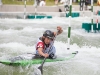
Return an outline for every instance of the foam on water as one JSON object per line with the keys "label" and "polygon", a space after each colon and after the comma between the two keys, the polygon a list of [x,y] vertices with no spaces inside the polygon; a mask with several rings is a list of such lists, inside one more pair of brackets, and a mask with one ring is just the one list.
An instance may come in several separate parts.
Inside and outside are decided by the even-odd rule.
{"label": "foam on water", "polygon": [[[53,63],[53,64],[50,64],[50,63],[46,64],[44,66],[47,66],[47,68],[54,65],[58,65],[60,63],[60,64],[62,64],[62,65],[60,65],[60,67],[59,66],[56,66],[55,70],[54,71],[50,70],[51,74],[56,71],[55,70],[57,70],[57,75],[63,74],[62,75],[64,75],[64,74],[69,74],[69,72],[72,72],[72,70],[76,68],[76,70],[73,73],[70,73],[70,74],[75,74],[77,70],[80,75],[80,72],[82,72],[83,73],[82,75],[85,74],[83,73],[85,71],[87,73],[86,70],[83,69],[86,68],[88,71],[93,71],[96,72],[97,69],[97,71],[100,70],[98,66],[100,66],[99,63],[100,63],[99,58],[100,58],[100,54],[99,53],[100,53],[100,48],[92,47],[91,48],[87,46],[84,46],[80,48],[78,45],[74,44],[70,46],[71,48],[69,51],[67,50],[67,44],[62,42],[57,42],[57,41],[55,42],[55,46],[57,50],[57,55],[62,55],[62,56],[71,52],[73,52],[73,51],[79,51],[79,52],[74,59],[67,61],[66,62],[64,61],[65,62]],[[0,49],[1,47],[6,49],[4,49],[5,50],[5,52],[8,52],[4,54],[6,54],[9,53],[11,55],[13,51],[13,53],[17,53],[18,52],[18,54],[17,55],[20,55],[20,53],[23,54],[30,52],[31,53],[34,52],[34,46],[33,47],[32,46],[27,46],[23,44],[19,44],[19,43],[9,43],[9,44],[2,44],[2,45],[0,45]],[[46,69],[44,68],[46,72],[49,72],[48,69]],[[59,69],[61,73],[59,74]],[[34,74],[31,71],[30,73]],[[81,69],[80,71],[78,71],[79,69]],[[66,72],[63,71],[68,70]],[[9,48],[12,50],[9,50]],[[64,70],[61,72],[61,70]],[[81,71],[84,70],[83,72]],[[14,46],[12,47],[12,45]],[[5,58],[7,58],[6,56]],[[57,69],[57,67],[59,68]],[[68,66],[69,68],[67,68]],[[53,75],[55,75],[54,73]],[[20,75],[20,72],[19,75]],[[4,56],[3,57],[4,58]],[[90,65],[92,65],[90,66]],[[81,66],[79,67],[79,66]],[[62,67],[64,67],[62,68]],[[65,68],[63,69],[63,68]],[[38,72],[38,73],[40,73]],[[97,75],[97,73],[96,74]],[[14,75],[12,74],[12,75]],[[0,52],[1,53],[1,52]],[[66,64],[65,64],[66,63]],[[66,67],[65,67],[66,66]],[[83,67],[84,66],[84,67]],[[52,67],[51,67],[52,68]],[[29,68],[30,69],[30,68]],[[95,68],[95,69],[94,69]],[[23,69],[24,70],[24,69]],[[37,71],[36,71],[37,72]],[[45,72],[44,72],[45,73]],[[63,73],[64,72],[64,73]],[[91,72],[90,72],[91,73]],[[45,74],[46,75],[46,74]],[[90,75],[90,74],[89,75]]]}
{"label": "foam on water", "polygon": [[[38,19],[26,19],[28,20],[22,19],[0,19],[0,23],[10,23],[8,24],[13,23],[18,23],[16,24],[21,23],[31,23],[42,24],[40,23],[45,24],[45,23],[52,24],[69,24],[69,18],[63,18],[65,17],[61,18],[59,17],[55,17],[51,19],[40,19],[42,20]],[[72,21],[75,20],[73,21],[84,22],[82,21],[87,22],[91,21],[91,18],[89,17],[79,17],[77,18],[73,18],[71,19]]]}
{"label": "foam on water", "polygon": [[[100,50],[99,46],[97,47],[99,48],[95,47],[100,44],[99,41],[99,37],[100,37],[99,33],[87,33],[83,30],[81,28],[81,24],[83,21],[84,19],[84,22],[89,22],[90,20],[90,18],[89,17],[85,17],[73,18],[71,23],[72,28],[71,33],[71,42],[73,41],[75,41],[73,44],[72,42],[70,46],[70,50],[67,50],[67,35],[68,30],[69,20],[68,18],[61,18],[55,17],[52,19],[47,19],[37,20],[39,19],[32,20],[28,20],[20,19],[22,20],[14,19],[0,19],[0,39],[0,59],[4,59],[10,57],[19,55],[24,54],[31,53],[35,53],[35,44],[38,37],[42,36],[43,30],[44,32],[47,28],[48,29],[56,31],[56,26],[60,25],[61,26],[63,27],[64,31],[61,35],[58,36],[56,42],[55,40],[54,46],[55,46],[57,51],[56,52],[57,56],[64,56],[74,51],[78,51],[79,53],[73,59],[66,61],[49,63],[45,63],[44,66],[44,75],[99,75],[100,73],[99,65],[100,61]],[[33,72],[34,64],[32,67],[28,66],[26,68],[20,67],[9,67],[5,65],[0,64],[0,66],[3,68],[0,68],[0,74],[5,75],[34,75]],[[82,45],[81,43],[85,43],[91,42],[88,44],[91,46],[86,45]],[[80,42],[81,42],[79,46],[78,43]],[[79,39],[76,41],[76,38]],[[62,41],[65,39],[66,41]],[[85,41],[82,42],[82,39],[83,40]],[[95,45],[93,44],[98,43]],[[37,66],[39,66],[38,64]]]}
{"label": "foam on water", "polygon": [[11,34],[15,34],[18,33],[16,34],[23,32],[34,32],[43,30],[44,31],[46,29],[42,28],[32,28],[28,26],[26,27],[25,27],[21,30],[10,29],[6,30],[0,30],[0,34],[5,34],[3,35]]}
{"label": "foam on water", "polygon": [[[23,54],[27,53],[25,54],[29,53],[33,53],[34,55],[35,51],[35,45],[31,46],[20,43],[14,42],[9,42],[11,43],[6,43],[0,44],[1,52],[1,53],[5,52],[3,53],[7,52],[6,55],[7,53],[11,55],[12,53],[12,55],[15,54],[17,54],[14,56],[18,55]],[[57,51],[56,54],[59,55],[64,55],[70,52],[70,51],[67,50],[67,43],[64,43],[60,41],[61,42],[55,41],[54,45]],[[73,45],[71,48],[72,48],[71,51],[77,51],[73,49]],[[74,49],[76,46],[76,48],[79,46],[75,45],[74,44]],[[2,49],[3,49],[3,50],[2,51]]]}
{"label": "foam on water", "polygon": [[[26,20],[22,19],[17,20],[19,19],[8,19],[2,20],[2,18],[0,22],[3,23],[8,22],[9,23],[16,23],[14,22],[21,23],[32,23],[41,24],[42,21],[42,24],[46,23],[51,24],[56,24],[57,22],[57,24],[62,22],[64,20],[69,20],[67,18],[61,19],[58,17],[57,18],[49,19],[41,19],[41,20],[40,22],[40,19],[33,19],[35,20],[29,19]],[[58,22],[58,20],[59,20],[59,21]],[[4,21],[5,21],[6,22],[4,22]],[[65,22],[64,21],[64,23],[65,23]]]}
{"label": "foam on water", "polygon": [[89,33],[87,32],[83,29],[74,29],[76,30],[72,30],[72,33],[86,37],[94,37],[95,38],[96,37],[100,37],[100,33],[99,32],[95,33]]}

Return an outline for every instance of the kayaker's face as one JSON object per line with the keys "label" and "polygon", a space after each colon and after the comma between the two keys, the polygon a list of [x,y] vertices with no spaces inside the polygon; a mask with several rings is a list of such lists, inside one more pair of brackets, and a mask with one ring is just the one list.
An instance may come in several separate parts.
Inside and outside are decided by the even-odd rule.
{"label": "kayaker's face", "polygon": [[44,41],[46,45],[47,44],[51,44],[50,43],[52,40],[50,38],[46,37]]}

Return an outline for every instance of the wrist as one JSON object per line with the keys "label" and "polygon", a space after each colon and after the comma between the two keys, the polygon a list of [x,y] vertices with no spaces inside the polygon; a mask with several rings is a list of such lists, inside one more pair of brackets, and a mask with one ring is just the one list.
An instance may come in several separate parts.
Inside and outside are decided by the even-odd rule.
{"label": "wrist", "polygon": [[45,57],[45,54],[42,54],[43,57]]}
{"label": "wrist", "polygon": [[58,30],[57,35],[62,33],[64,31],[62,30]]}

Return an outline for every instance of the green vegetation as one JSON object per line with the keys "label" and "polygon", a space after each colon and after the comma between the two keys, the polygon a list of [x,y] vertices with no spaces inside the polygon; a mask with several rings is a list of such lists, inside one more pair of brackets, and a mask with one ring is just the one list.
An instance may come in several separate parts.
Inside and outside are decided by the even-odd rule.
{"label": "green vegetation", "polygon": [[[24,5],[24,0],[20,1],[22,0],[2,0],[3,4],[7,4],[18,5]],[[46,5],[50,5],[48,6],[53,5],[54,5],[54,0],[46,0]],[[34,0],[27,0],[27,3],[25,4],[29,5],[33,5],[34,4]]]}
{"label": "green vegetation", "polygon": [[[18,5],[24,5],[24,0],[2,0],[3,4],[7,4]],[[46,5],[48,6],[55,5],[55,1],[54,3],[55,0],[46,0]],[[34,4],[34,0],[27,0],[27,5],[33,5]],[[74,5],[79,5],[79,3],[77,2],[75,3],[72,4]],[[93,2],[95,2],[94,5],[97,5],[96,0]]]}
{"label": "green vegetation", "polygon": [[[3,4],[12,4],[13,5],[14,4],[19,5],[23,5],[24,3],[24,1],[19,1],[21,0],[17,1],[19,0],[2,0]],[[29,5],[32,5],[33,4],[33,0],[29,0],[31,1],[27,1],[28,6]]]}

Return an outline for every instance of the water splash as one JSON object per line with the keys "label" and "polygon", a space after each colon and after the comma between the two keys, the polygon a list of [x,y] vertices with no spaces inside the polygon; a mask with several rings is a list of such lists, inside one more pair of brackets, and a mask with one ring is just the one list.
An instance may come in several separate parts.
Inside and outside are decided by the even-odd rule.
{"label": "water splash", "polygon": [[36,67],[35,66],[34,71],[32,75],[42,75],[40,70]]}

